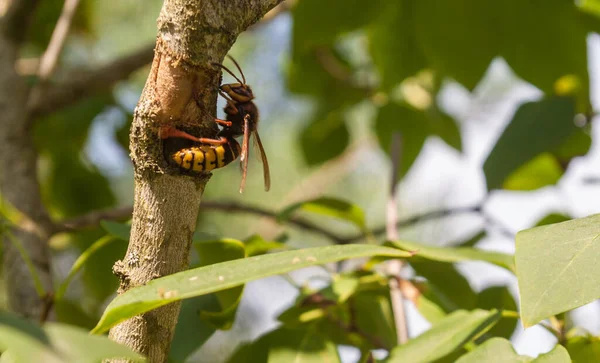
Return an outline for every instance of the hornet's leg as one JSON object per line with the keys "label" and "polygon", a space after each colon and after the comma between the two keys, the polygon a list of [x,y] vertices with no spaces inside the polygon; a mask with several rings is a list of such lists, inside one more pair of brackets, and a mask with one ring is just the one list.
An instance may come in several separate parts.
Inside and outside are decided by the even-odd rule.
{"label": "hornet's leg", "polygon": [[174,138],[182,138],[194,141],[199,142],[200,138],[194,136],[170,126],[162,126],[159,130],[159,136],[161,139]]}
{"label": "hornet's leg", "polygon": [[215,122],[220,125],[228,127],[230,127],[232,126],[232,122],[231,121],[223,120],[215,118]]}
{"label": "hornet's leg", "polygon": [[228,143],[228,139],[225,137],[220,137],[219,139],[203,138],[198,138],[198,141],[205,144],[218,145],[223,145]]}

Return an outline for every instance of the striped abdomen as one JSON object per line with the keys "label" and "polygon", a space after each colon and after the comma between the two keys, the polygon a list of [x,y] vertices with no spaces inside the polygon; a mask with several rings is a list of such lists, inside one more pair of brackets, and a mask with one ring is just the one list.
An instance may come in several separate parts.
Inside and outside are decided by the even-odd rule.
{"label": "striped abdomen", "polygon": [[182,149],[172,154],[172,159],[182,168],[189,171],[197,172],[210,171],[214,169],[223,167],[227,165],[238,158],[241,152],[241,148],[239,144],[235,139],[231,138],[228,143],[221,145],[209,145],[205,144],[188,148]]}

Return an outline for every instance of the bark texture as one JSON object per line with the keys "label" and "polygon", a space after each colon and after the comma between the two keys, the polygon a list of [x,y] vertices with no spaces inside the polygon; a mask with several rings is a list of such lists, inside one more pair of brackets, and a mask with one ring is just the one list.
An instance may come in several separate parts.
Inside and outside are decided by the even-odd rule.
{"label": "bark texture", "polygon": [[[216,100],[221,72],[210,63],[220,63],[240,33],[258,20],[282,0],[165,0],[158,22],[158,34],[152,68],[136,110],[130,136],[130,148],[135,174],[135,200],[130,244],[124,259],[115,264],[114,271],[121,279],[119,293],[144,284],[153,279],[187,269],[192,237],[195,227],[201,199],[209,174],[197,177],[184,176],[166,162],[163,150],[176,140],[159,141],[158,127],[168,124],[201,136],[215,136],[216,128],[213,121],[216,111]],[[180,307],[178,302],[123,322],[110,330],[110,337],[149,357],[150,362],[166,362]]]}
{"label": "bark texture", "polygon": [[[41,280],[48,292],[51,288],[50,252],[46,240],[53,230],[53,225],[41,199],[37,175],[37,155],[28,125],[27,103],[30,90],[24,79],[17,74],[14,66],[29,17],[37,1],[13,1],[0,22],[0,96],[0,189],[3,199],[23,214],[18,226],[14,226],[13,232],[31,259]],[[12,310],[26,317],[39,318],[45,303],[36,292],[30,272],[19,253],[9,241],[4,239],[4,262],[3,266],[9,306]]]}

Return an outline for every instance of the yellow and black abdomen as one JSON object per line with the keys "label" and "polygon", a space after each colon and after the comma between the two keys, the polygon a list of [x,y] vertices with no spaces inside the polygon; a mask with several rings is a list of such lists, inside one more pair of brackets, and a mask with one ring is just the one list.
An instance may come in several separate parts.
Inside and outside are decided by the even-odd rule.
{"label": "yellow and black abdomen", "polygon": [[210,145],[204,144],[179,150],[171,155],[173,161],[183,169],[193,172],[207,172],[218,168],[222,168],[238,158],[241,152],[241,148],[238,142],[231,138],[228,143],[221,145]]}

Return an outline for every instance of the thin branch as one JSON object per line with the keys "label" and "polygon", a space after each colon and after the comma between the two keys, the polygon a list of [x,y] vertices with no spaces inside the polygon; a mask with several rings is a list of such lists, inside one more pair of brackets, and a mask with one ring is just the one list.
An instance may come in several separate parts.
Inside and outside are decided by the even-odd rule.
{"label": "thin branch", "polygon": [[1,31],[16,44],[20,44],[25,37],[27,27],[30,19],[37,7],[39,0],[4,0],[5,4],[0,4],[0,7],[5,6],[7,7],[0,10]]}
{"label": "thin branch", "polygon": [[[395,227],[397,229],[410,226],[427,221],[451,216],[460,214],[481,213],[482,209],[481,204],[471,206],[451,208],[432,211],[410,217],[406,219],[397,220]],[[354,243],[366,237],[362,232],[354,236],[342,239],[341,243],[344,244]],[[385,233],[387,229],[387,226],[382,226],[374,229],[372,232],[373,235],[380,235]]]}
{"label": "thin branch", "polygon": [[[391,277],[389,281],[390,299],[394,318],[395,328],[397,335],[397,345],[405,344],[408,340],[408,329],[404,304],[404,299],[402,291],[400,288],[400,273],[403,267],[403,262],[398,259],[394,259],[387,262],[385,267],[387,275]],[[391,149],[392,161],[392,170],[390,192],[390,197],[387,206],[386,229],[386,235],[388,240],[398,240],[398,234],[396,226],[397,216],[397,195],[398,173],[400,169],[400,163],[402,151],[402,135],[394,131],[392,135]]]}
{"label": "thin branch", "polygon": [[[132,207],[123,207],[119,208],[92,212],[88,214],[58,222],[53,229],[53,234],[75,231],[85,229],[98,227],[101,220],[124,220],[130,218],[132,214]],[[245,213],[267,218],[273,221],[277,219],[278,213],[258,207],[232,202],[202,201],[202,211],[218,211],[232,213]],[[364,233],[349,237],[343,237],[300,218],[294,217],[289,219],[284,222],[300,228],[323,236],[338,244],[344,244],[353,243],[365,237]],[[447,209],[429,212],[406,219],[396,221],[396,228],[412,225],[430,220],[437,219],[457,214],[468,213],[477,213],[481,208],[477,206],[463,208]],[[381,234],[385,232],[385,226],[374,231],[373,234]]]}
{"label": "thin branch", "polygon": [[29,111],[33,118],[43,116],[65,107],[76,103],[84,98],[102,91],[108,90],[117,82],[127,78],[131,73],[148,64],[152,61],[154,54],[154,43],[145,46],[136,51],[97,69],[68,77],[66,81],[47,87],[46,91],[43,96],[39,95],[30,99]]}
{"label": "thin branch", "polygon": [[48,80],[54,71],[63,48],[74,16],[80,0],[65,0],[61,13],[53,32],[48,46],[41,59],[38,75],[42,83]]}
{"label": "thin branch", "polygon": [[131,218],[133,209],[132,207],[122,207],[115,209],[96,211],[90,213],[82,216],[69,219],[57,224],[53,232],[54,234],[64,232],[69,232],[84,229],[98,227],[103,220],[123,220]]}
{"label": "thin branch", "polygon": [[[104,66],[89,71],[73,70],[70,75],[65,77],[66,81],[47,86],[44,95],[34,95],[30,101],[29,110],[33,118],[43,116],[76,103],[85,98],[111,88],[116,83],[129,77],[131,73],[151,63],[154,55],[155,42],[153,42]],[[270,21],[289,10],[291,6],[283,3],[273,10],[273,14],[267,14],[256,26]]]}

